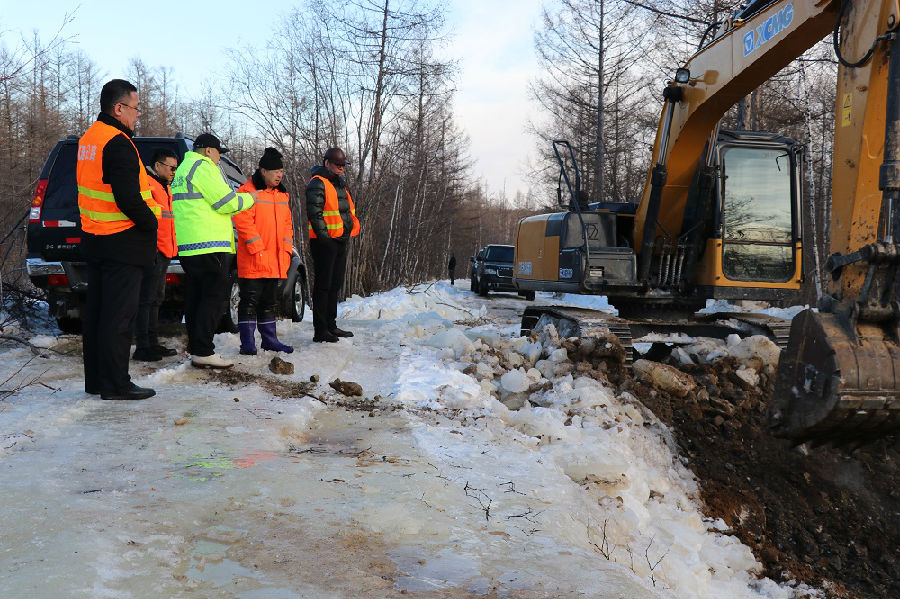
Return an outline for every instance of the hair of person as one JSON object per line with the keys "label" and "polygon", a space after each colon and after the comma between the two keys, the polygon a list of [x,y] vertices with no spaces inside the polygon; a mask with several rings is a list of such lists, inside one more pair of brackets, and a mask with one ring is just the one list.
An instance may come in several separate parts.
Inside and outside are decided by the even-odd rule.
{"label": "hair of person", "polygon": [[119,103],[133,92],[137,92],[137,88],[128,81],[121,79],[113,79],[103,85],[100,96],[100,107],[101,111],[111,115],[115,105]]}
{"label": "hair of person", "polygon": [[154,153],[152,159],[152,163],[163,162],[165,158],[175,158],[177,163],[177,156],[175,152],[168,148],[158,148]]}

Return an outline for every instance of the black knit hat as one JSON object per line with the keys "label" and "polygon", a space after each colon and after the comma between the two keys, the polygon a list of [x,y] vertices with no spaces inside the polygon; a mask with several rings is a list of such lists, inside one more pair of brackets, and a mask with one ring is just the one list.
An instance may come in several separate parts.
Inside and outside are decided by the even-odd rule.
{"label": "black knit hat", "polygon": [[259,168],[269,170],[276,170],[283,169],[283,165],[282,154],[277,149],[270,147],[266,147],[263,155],[258,164]]}

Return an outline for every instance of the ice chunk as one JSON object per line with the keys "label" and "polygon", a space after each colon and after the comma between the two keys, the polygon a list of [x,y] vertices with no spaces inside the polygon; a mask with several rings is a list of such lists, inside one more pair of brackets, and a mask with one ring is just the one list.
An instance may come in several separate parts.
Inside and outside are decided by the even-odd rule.
{"label": "ice chunk", "polygon": [[471,340],[460,330],[455,328],[451,328],[438,333],[423,342],[426,345],[439,348],[446,348],[452,350],[454,357],[458,357],[474,350],[474,346]]}
{"label": "ice chunk", "polygon": [[527,390],[531,383],[523,369],[519,368],[518,369],[510,371],[502,375],[500,379],[500,384],[503,389],[511,393],[518,393]]}
{"label": "ice chunk", "polygon": [[556,363],[562,362],[568,359],[567,351],[563,348],[559,348],[550,353],[549,360],[552,362],[558,362]]}

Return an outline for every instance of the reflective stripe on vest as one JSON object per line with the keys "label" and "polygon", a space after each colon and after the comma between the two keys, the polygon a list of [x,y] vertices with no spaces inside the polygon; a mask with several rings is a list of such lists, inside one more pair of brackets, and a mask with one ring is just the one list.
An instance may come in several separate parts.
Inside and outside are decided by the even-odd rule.
{"label": "reflective stripe on vest", "polygon": [[[86,232],[98,235],[108,235],[123,231],[135,225],[118,207],[111,186],[103,182],[102,161],[104,148],[111,139],[122,133],[119,129],[96,120],[79,141],[76,171],[79,210],[81,217],[82,229]],[[152,200],[149,181],[136,148],[127,136],[138,158],[139,169],[138,174],[140,195],[154,214],[159,218],[161,214],[160,207]]]}
{"label": "reflective stripe on vest", "polygon": [[[325,224],[331,238],[338,238],[342,236],[344,231],[344,225],[339,208],[339,202],[336,189],[332,183],[324,177],[316,175],[311,178],[323,181],[325,193],[325,205],[322,213]],[[350,236],[357,236],[360,231],[360,224],[356,216],[355,207],[349,190],[345,188],[353,224],[351,231]],[[310,222],[309,222],[308,227],[310,238],[317,238]]]}

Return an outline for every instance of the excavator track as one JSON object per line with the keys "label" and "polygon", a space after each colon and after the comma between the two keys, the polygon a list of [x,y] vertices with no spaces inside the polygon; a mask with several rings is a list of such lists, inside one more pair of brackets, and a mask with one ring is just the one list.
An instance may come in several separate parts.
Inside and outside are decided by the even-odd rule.
{"label": "excavator track", "polygon": [[786,347],[789,336],[791,320],[757,314],[729,313],[696,314],[695,318],[672,321],[660,319],[626,319],[596,310],[558,306],[528,306],[522,317],[521,335],[526,336],[544,319],[554,324],[562,337],[593,337],[605,335],[609,331],[617,336],[626,351],[627,365],[631,365],[634,355],[633,341],[652,333],[663,335],[683,334],[689,337],[709,337],[723,339],[732,334],[737,334],[743,337],[753,335],[763,335],[768,337],[782,349]]}

